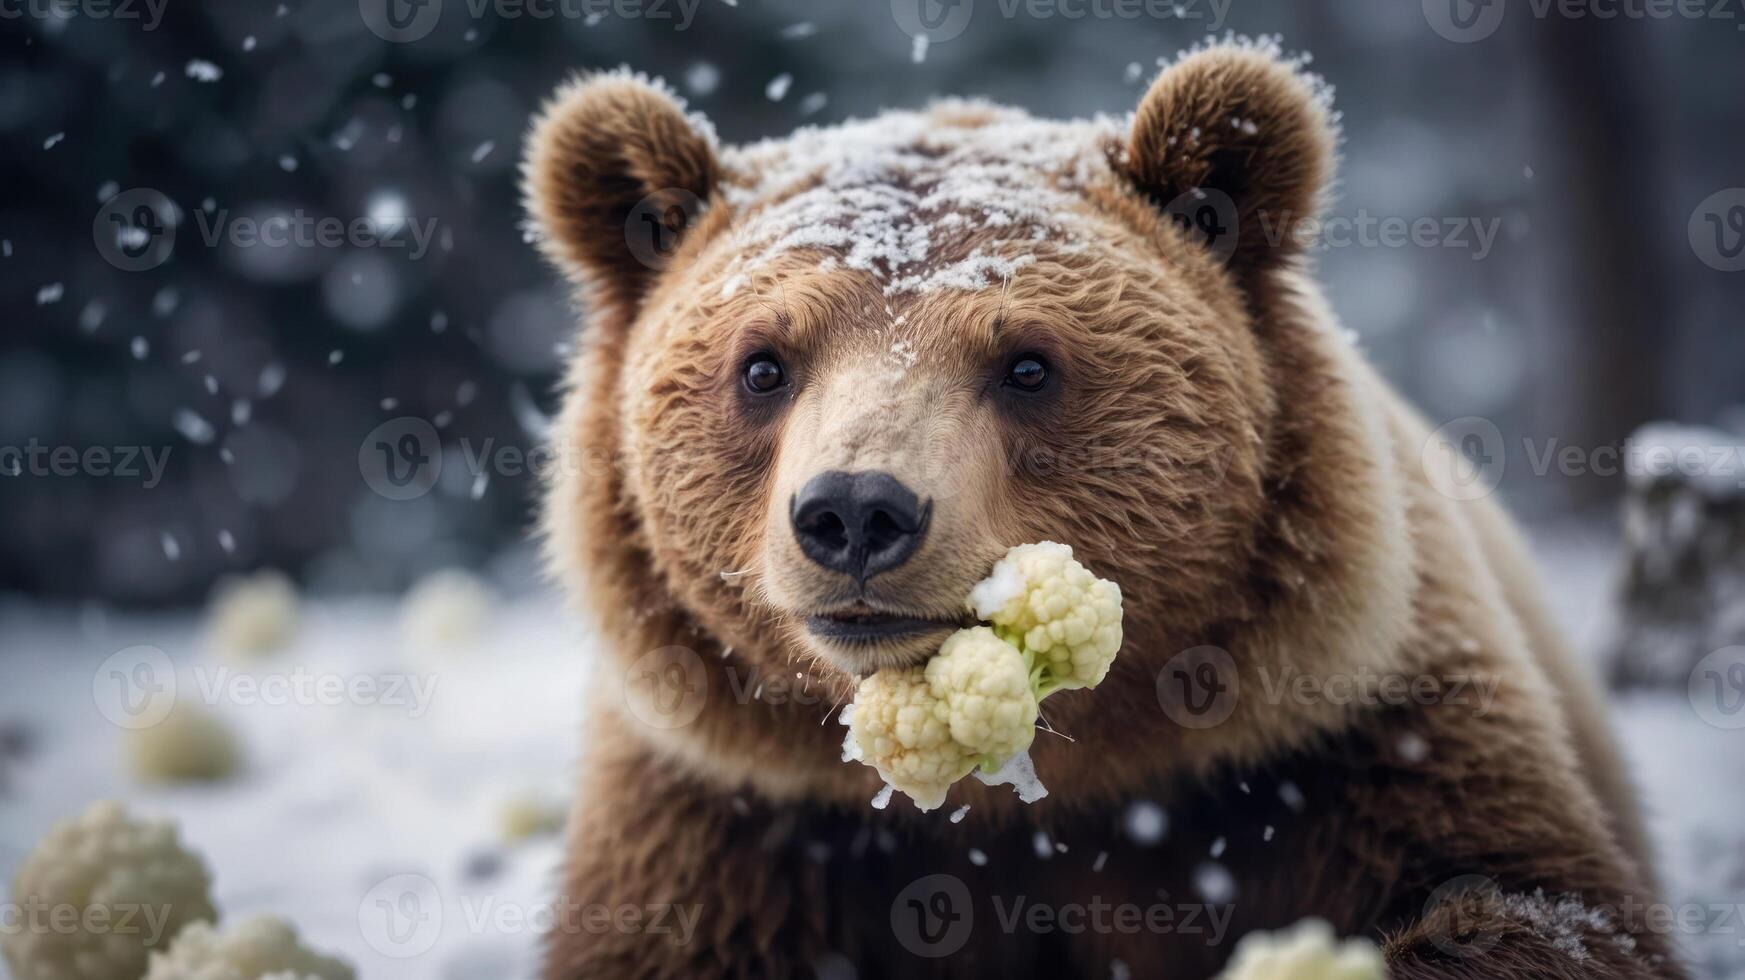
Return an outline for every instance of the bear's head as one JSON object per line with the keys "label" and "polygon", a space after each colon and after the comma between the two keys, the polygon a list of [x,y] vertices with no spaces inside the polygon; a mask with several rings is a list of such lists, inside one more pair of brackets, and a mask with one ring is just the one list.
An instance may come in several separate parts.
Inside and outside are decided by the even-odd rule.
{"label": "bear's head", "polygon": [[964,596],[1012,544],[1059,540],[1126,593],[1129,659],[1168,654],[1312,582],[1317,543],[1300,509],[1346,506],[1302,463],[1364,442],[1292,424],[1330,398],[1313,307],[1294,224],[1315,215],[1334,161],[1335,127],[1324,89],[1268,44],[1224,44],[1192,51],[1160,74],[1128,121],[1045,121],[983,103],[952,102],[728,149],[660,85],[622,73],[588,76],[561,90],[535,126],[525,169],[527,197],[547,254],[580,287],[591,312],[558,441],[610,465],[565,467],[547,507],[558,564],[591,575],[599,612],[617,623],[672,615],[755,663],[813,663],[839,679],[925,658],[965,618]]}

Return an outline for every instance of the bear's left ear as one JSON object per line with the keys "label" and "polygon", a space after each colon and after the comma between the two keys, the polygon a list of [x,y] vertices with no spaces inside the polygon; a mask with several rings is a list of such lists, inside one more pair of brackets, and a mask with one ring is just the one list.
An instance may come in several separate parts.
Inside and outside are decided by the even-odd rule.
{"label": "bear's left ear", "polygon": [[592,298],[633,314],[648,286],[687,229],[694,227],[720,176],[712,130],[702,118],[686,115],[682,104],[665,87],[642,76],[620,71],[582,77],[558,90],[532,127],[522,167],[523,191],[529,215],[539,227],[542,249],[570,278],[593,288]]}
{"label": "bear's left ear", "polygon": [[1130,180],[1160,208],[1167,208],[1231,266],[1245,282],[1302,251],[1292,231],[1303,220],[1316,218],[1333,168],[1337,134],[1326,88],[1269,43],[1224,43],[1195,51],[1162,72],[1139,103],[1120,165]]}

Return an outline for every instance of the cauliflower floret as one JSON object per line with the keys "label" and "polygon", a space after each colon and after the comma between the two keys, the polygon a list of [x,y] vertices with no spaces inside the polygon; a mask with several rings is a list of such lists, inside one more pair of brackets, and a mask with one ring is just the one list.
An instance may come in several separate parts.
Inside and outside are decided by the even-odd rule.
{"label": "cauliflower floret", "polygon": [[554,834],[562,830],[566,819],[566,809],[560,801],[532,791],[521,791],[513,794],[501,802],[498,809],[499,836],[504,842],[512,844],[536,837]]}
{"label": "cauliflower floret", "polygon": [[1385,980],[1386,970],[1380,951],[1373,944],[1354,938],[1339,942],[1327,922],[1307,918],[1290,929],[1274,933],[1251,933],[1240,941],[1230,964],[1219,976],[1219,980]]}
{"label": "cauliflower floret", "polygon": [[998,635],[1019,645],[1031,659],[1032,671],[1041,671],[1036,684],[1038,699],[1058,690],[1094,687],[1105,677],[1122,643],[1121,591],[1115,583],[1098,578],[1073,558],[1071,547],[1050,541],[1013,547],[996,565],[992,574],[972,590],[967,603],[979,618],[992,622]]}
{"label": "cauliflower floret", "polygon": [[194,922],[176,936],[167,953],[154,952],[144,980],[268,980],[273,977],[288,980],[353,980],[354,971],[340,960],[319,954],[301,945],[293,927],[272,916],[257,916],[241,922],[222,932],[205,922]]}
{"label": "cauliflower floret", "polygon": [[249,576],[226,579],[215,589],[208,608],[206,629],[210,644],[221,653],[239,659],[250,659],[281,649],[292,639],[297,627],[298,601],[295,587],[283,573],[268,569]]}
{"label": "cauliflower floret", "polygon": [[917,666],[904,669],[879,671],[860,681],[848,720],[849,731],[846,749],[868,764],[874,766],[889,784],[912,798],[919,810],[929,811],[943,804],[948,787],[974,768],[979,754],[952,739],[947,704],[933,694],[924,667]]}
{"label": "cauliflower floret", "polygon": [[414,585],[402,599],[400,611],[401,634],[406,647],[421,655],[445,655],[463,652],[475,644],[489,628],[497,599],[491,587],[477,575],[461,569],[445,569],[429,574]]}
{"label": "cauliflower floret", "polygon": [[[58,822],[27,857],[14,880],[9,902],[18,911],[20,928],[0,934],[0,947],[13,974],[21,980],[137,980],[146,969],[148,949],[166,944],[189,923],[217,917],[209,894],[210,878],[201,858],[180,846],[174,825],[166,821],[135,821],[114,800],[95,803],[75,818]],[[77,915],[73,928],[65,928],[69,915]]]}
{"label": "cauliflower floret", "polygon": [[951,738],[983,758],[983,770],[992,770],[1032,744],[1039,709],[1023,654],[988,628],[980,626],[955,632],[925,666],[925,675],[933,696],[944,702]]}
{"label": "cauliflower floret", "polygon": [[230,777],[240,768],[242,753],[237,738],[230,727],[221,717],[202,707],[184,700],[176,703],[164,720],[155,725],[127,732],[128,754],[135,777],[148,782],[218,781]]}
{"label": "cauliflower floret", "polygon": [[976,768],[988,784],[1012,783],[1027,803],[1047,795],[1025,753],[1033,741],[1040,700],[1057,690],[1094,687],[1105,677],[1122,641],[1121,594],[1115,583],[1098,579],[1073,558],[1070,546],[1044,542],[1014,547],[970,593],[966,604],[981,618],[996,624],[961,630],[950,636],[924,667],[880,671],[861,681],[854,702],[843,711],[845,761],[859,760],[875,767],[890,785],[910,796],[924,812],[942,804],[950,785]]}

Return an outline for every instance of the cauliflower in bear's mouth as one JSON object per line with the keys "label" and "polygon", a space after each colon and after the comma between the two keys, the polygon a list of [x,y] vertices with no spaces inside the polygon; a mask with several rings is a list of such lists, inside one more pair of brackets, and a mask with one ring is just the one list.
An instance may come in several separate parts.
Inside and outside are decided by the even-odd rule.
{"label": "cauliflower in bear's mouth", "polygon": [[1096,577],[1073,558],[1071,547],[1050,541],[1013,547],[971,591],[966,604],[977,617],[993,624],[960,629],[925,664],[875,672],[860,682],[853,702],[843,710],[844,761],[859,761],[876,768],[889,786],[906,794],[923,812],[941,806],[951,785],[973,771],[986,783],[1012,782],[1026,803],[1046,795],[1027,760],[1042,699],[1058,690],[1094,687],[1105,677],[1122,643],[1121,595],[1117,584]]}

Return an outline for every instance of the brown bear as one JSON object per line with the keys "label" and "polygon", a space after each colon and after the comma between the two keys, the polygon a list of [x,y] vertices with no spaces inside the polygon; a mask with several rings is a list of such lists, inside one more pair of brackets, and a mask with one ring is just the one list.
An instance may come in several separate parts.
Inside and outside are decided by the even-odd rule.
{"label": "brown bear", "polygon": [[[548,978],[1002,975],[1210,977],[1241,936],[1314,917],[1379,946],[1391,977],[1680,977],[1671,940],[1642,914],[1653,889],[1639,818],[1594,691],[1550,621],[1517,532],[1495,504],[1447,489],[1426,425],[1359,359],[1308,275],[1301,221],[1316,214],[1335,163],[1336,123],[1325,87],[1270,43],[1226,42],[1192,50],[1160,73],[1129,120],[1048,121],[980,102],[949,102],[729,149],[660,84],[622,72],[585,77],[559,91],[534,125],[524,187],[546,254],[576,284],[589,312],[555,437],[560,457],[544,523],[553,562],[602,625],[606,683],[591,705]],[[876,771],[841,759],[842,729],[830,715],[874,669],[922,662],[964,619],[964,596],[1010,545],[1058,540],[1125,594],[1126,644],[1100,687],[1050,697],[1031,756],[1050,795],[1026,806],[1007,788],[962,781],[941,811],[875,806]]]}

